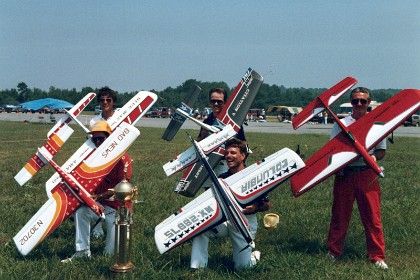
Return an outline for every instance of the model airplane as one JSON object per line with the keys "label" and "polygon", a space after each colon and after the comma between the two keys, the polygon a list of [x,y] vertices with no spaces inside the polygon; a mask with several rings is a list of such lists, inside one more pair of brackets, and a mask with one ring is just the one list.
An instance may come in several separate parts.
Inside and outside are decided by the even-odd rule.
{"label": "model airplane", "polygon": [[[257,72],[249,68],[227,101],[223,109],[219,114],[214,124],[210,127],[205,128],[211,131],[220,131],[227,125],[231,125],[236,133],[240,130],[241,126],[244,121],[249,110],[262,83],[263,79]],[[175,191],[182,195],[189,197],[195,196],[199,189],[209,176],[202,163],[193,161],[182,167],[183,168],[187,167]],[[213,150],[208,159],[208,160],[213,169],[220,161],[223,157],[224,153],[223,148],[220,147]],[[192,118],[190,119],[203,127],[207,126],[199,121]],[[180,156],[169,162],[177,160]],[[187,113],[183,115],[187,118]]]}
{"label": "model airplane", "polygon": [[357,82],[354,78],[346,78],[335,86],[321,95],[311,103],[299,114],[293,119],[292,124],[295,129],[299,127],[316,115],[326,109],[329,111],[342,130],[337,136],[332,139],[306,162],[306,167],[296,174],[291,180],[291,188],[294,196],[299,196],[324,180],[360,157],[380,176],[384,176],[382,170],[367,152],[373,148],[388,135],[397,128],[411,115],[417,111],[420,107],[420,90],[412,89],[405,89],[400,92],[369,113],[364,116],[348,127],[345,127],[334,113],[330,110],[329,106]]}
{"label": "model airplane", "polygon": [[[179,130],[186,119],[185,115],[180,114],[178,110],[171,116],[171,120],[169,124],[162,137],[163,140],[171,141],[176,134]],[[184,112],[190,116],[193,110],[192,108],[197,100],[198,96],[201,91],[201,89],[198,85],[194,85],[178,109]]]}
{"label": "model airplane", "polygon": [[[72,134],[74,131],[68,124],[73,120],[77,121],[77,117],[89,103],[93,100],[96,95],[95,93],[89,93],[82,99],[63,116],[54,126],[47,134],[47,140],[41,149],[44,153],[48,155],[52,158],[60,149]],[[47,163],[41,159],[39,151],[37,151],[29,160],[27,164],[23,167],[15,177],[15,180],[21,185],[25,184],[29,180]],[[86,129],[82,124],[82,128]]]}
{"label": "model airplane", "polygon": [[134,126],[137,122],[157,100],[157,96],[153,93],[141,91],[135,96],[123,107],[114,113],[113,117],[108,122],[113,132],[102,144],[98,149],[89,138],[63,166],[59,167],[48,153],[44,153],[42,149],[38,151],[43,162],[49,162],[57,172],[47,181],[46,188],[48,200],[14,238],[15,243],[21,255],[26,255],[76,210],[83,203],[90,207],[98,216],[103,216],[102,207],[89,197],[94,192],[101,182],[112,169],[121,157],[141,133]]}
{"label": "model airplane", "polygon": [[241,232],[247,242],[252,243],[252,237],[247,228],[247,223],[242,214],[242,208],[251,204],[273,190],[304,166],[302,159],[294,152],[287,148],[285,148],[262,160],[231,176],[225,179],[217,179],[200,146],[196,143],[194,145],[197,150],[197,153],[203,162],[206,169],[209,173],[214,183],[214,186],[200,195],[161,223],[155,229],[155,242],[160,253],[162,254],[174,248],[200,234],[227,220]]}

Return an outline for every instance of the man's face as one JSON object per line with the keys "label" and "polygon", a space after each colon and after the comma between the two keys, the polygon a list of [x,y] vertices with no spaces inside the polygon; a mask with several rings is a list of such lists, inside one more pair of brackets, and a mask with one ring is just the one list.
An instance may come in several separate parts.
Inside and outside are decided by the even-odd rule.
{"label": "man's face", "polygon": [[230,146],[225,152],[225,159],[227,163],[228,168],[231,169],[236,169],[242,165],[243,165],[244,159],[245,159],[245,155],[241,153],[239,148],[237,147]]}
{"label": "man's face", "polygon": [[93,143],[94,143],[96,147],[99,147],[107,138],[106,134],[103,132],[93,132],[92,135],[91,139]]}
{"label": "man's face", "polygon": [[366,93],[361,92],[357,92],[352,94],[352,97],[350,101],[352,105],[353,109],[353,114],[356,116],[362,116],[366,114],[367,113],[367,109],[370,103],[370,100],[368,100],[368,94]]}
{"label": "man's face", "polygon": [[223,108],[224,106],[224,94],[222,93],[214,92],[211,94],[210,101],[210,107],[214,115],[217,116]]}
{"label": "man's face", "polygon": [[100,107],[103,112],[109,112],[113,111],[114,103],[114,102],[111,96],[107,95],[103,95],[99,100],[100,104]]}

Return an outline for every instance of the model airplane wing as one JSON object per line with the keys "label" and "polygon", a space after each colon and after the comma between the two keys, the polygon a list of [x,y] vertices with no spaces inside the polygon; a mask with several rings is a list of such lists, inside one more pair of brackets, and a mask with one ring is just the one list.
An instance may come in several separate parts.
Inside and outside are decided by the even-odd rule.
{"label": "model airplane wing", "polygon": [[[48,154],[52,157],[56,154],[72,134],[75,131],[67,125],[79,115],[88,104],[93,100],[96,95],[95,93],[89,93],[67,112],[53,127],[47,134],[47,140],[41,149],[44,153]],[[26,165],[22,168],[14,178],[21,186],[33,177],[46,163],[41,159],[38,150],[29,160]]]}
{"label": "model airplane wing", "polygon": [[[162,139],[169,141],[171,141],[176,134],[179,130],[186,119],[187,118],[177,112],[176,112],[171,116],[171,120],[169,124],[162,137]],[[179,108],[181,110],[186,113],[190,115],[192,114],[192,108],[197,100],[198,96],[201,91],[201,89],[198,85],[194,85],[190,90],[185,99],[181,104]]]}
{"label": "model airplane wing", "polygon": [[301,158],[293,151],[287,148],[283,148],[275,153],[257,162],[243,170],[223,180],[230,186],[232,193],[241,206],[245,206],[251,204],[259,198],[264,196],[269,192],[273,190],[305,166],[305,164]]}
{"label": "model airplane wing", "polygon": [[347,77],[332,87],[315,99],[307,106],[296,116],[293,118],[292,123],[293,128],[296,129],[312,119],[325,110],[327,106],[329,106],[339,99],[346,92],[357,83],[357,80],[351,77]]}
{"label": "model airplane wing", "polygon": [[92,153],[86,156],[84,161],[79,163],[71,172],[67,172],[62,168],[57,168],[49,157],[46,161],[50,161],[60,174],[60,180],[51,191],[51,195],[48,200],[20,231],[16,235],[13,239],[20,253],[24,256],[28,254],[66,219],[84,203],[88,204],[94,211],[98,205],[86,194],[92,194],[106,176],[113,168],[135,140],[141,134],[136,127],[122,122],[120,126],[116,127],[114,132],[103,142],[101,146]]}
{"label": "model airplane wing", "polygon": [[[210,153],[230,139],[236,135],[236,132],[231,125],[227,125],[220,131],[212,134],[198,143],[200,147],[206,155]],[[179,171],[198,161],[198,157],[193,146],[188,149],[179,155],[175,158],[171,160],[163,166],[163,168],[167,176]]]}
{"label": "model airplane wing", "polygon": [[[214,125],[215,126],[222,126],[230,124],[237,133],[239,131],[254,100],[263,81],[263,77],[250,67],[236,87],[226,103],[223,109],[219,114]],[[195,163],[186,170],[175,190],[177,192],[182,195],[189,197],[195,196],[195,195],[208,177],[208,173],[207,172],[201,163]],[[223,152],[218,149],[209,155],[209,162],[213,169],[223,157]]]}
{"label": "model airplane wing", "polygon": [[[420,107],[420,90],[410,89],[406,89],[397,94],[369,113],[364,116],[348,127],[348,133],[362,145],[367,152],[373,148],[388,135],[399,126],[411,115],[417,111]],[[304,163],[307,165],[291,179],[291,189],[295,197],[299,196],[355,160],[360,156],[359,150],[355,148],[354,143],[346,134],[346,132],[342,131]]]}

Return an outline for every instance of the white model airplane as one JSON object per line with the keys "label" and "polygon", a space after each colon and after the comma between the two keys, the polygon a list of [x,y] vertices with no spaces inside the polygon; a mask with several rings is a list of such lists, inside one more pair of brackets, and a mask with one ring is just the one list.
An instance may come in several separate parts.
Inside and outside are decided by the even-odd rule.
{"label": "white model airplane", "polygon": [[174,248],[196,236],[227,220],[240,232],[248,243],[252,243],[252,236],[249,232],[247,221],[242,213],[242,208],[256,201],[282,183],[299,170],[304,167],[303,161],[296,153],[289,149],[285,148],[266,158],[229,177],[225,179],[217,178],[214,172],[197,142],[194,141],[194,145],[200,158],[214,183],[211,189],[207,190],[161,223],[155,229],[155,242],[160,253],[162,254]]}
{"label": "white model airplane", "polygon": [[[249,68],[228,99],[226,103],[213,124],[209,126],[200,121],[190,117],[188,113],[181,110],[177,110],[178,114],[194,122],[212,132],[217,132],[222,134],[215,136],[211,135],[215,141],[220,141],[222,135],[231,134],[230,129],[224,130],[222,129],[229,124],[237,134],[238,133],[253,102],[263,81],[263,77],[254,70]],[[185,153],[179,155],[164,165],[164,170],[168,176],[184,168],[187,168],[177,186],[175,190],[179,194],[190,197],[195,195],[209,176],[202,163],[197,162],[197,158],[192,148]],[[220,147],[211,150],[208,161],[213,169],[224,156],[224,150]],[[193,160],[187,162],[183,160],[192,154],[194,154]],[[230,138],[223,136],[226,141]],[[180,161],[186,164],[179,164]]]}
{"label": "white model airplane", "polygon": [[26,255],[43,240],[66,219],[83,203],[90,207],[99,216],[103,216],[102,207],[89,197],[94,192],[101,182],[112,169],[121,157],[141,133],[134,126],[137,122],[157,100],[157,96],[153,93],[142,91],[136,95],[122,108],[116,112],[108,122],[113,131],[98,149],[89,138],[61,168],[52,160],[52,156],[40,149],[38,151],[42,161],[50,163],[57,172],[47,181],[46,188],[48,200],[13,239],[21,255]]}

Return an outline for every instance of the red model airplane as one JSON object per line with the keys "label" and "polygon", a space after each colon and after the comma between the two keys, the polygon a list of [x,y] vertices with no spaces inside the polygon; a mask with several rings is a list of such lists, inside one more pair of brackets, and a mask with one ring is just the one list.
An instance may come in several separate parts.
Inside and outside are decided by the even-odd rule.
{"label": "red model airplane", "polygon": [[294,196],[299,196],[360,157],[363,157],[367,164],[380,176],[384,176],[382,170],[367,152],[373,148],[388,135],[402,124],[406,119],[420,108],[420,90],[412,89],[405,89],[400,92],[369,113],[364,116],[348,127],[345,127],[329,107],[335,101],[357,83],[356,79],[348,77],[343,80],[322,94],[313,101],[292,120],[292,124],[295,130],[324,110],[328,110],[342,130],[337,136],[332,139],[309,159],[305,162],[306,166],[291,178],[291,189]]}

